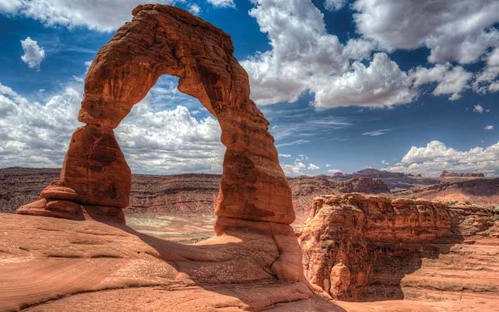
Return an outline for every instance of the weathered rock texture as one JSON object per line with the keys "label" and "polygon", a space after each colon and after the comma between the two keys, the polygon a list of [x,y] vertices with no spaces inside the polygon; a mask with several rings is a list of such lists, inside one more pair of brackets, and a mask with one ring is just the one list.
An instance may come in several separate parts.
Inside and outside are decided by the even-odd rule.
{"label": "weathered rock texture", "polygon": [[[268,132],[268,122],[249,97],[250,92],[247,74],[232,54],[233,47],[229,36],[214,26],[178,8],[160,5],[141,5],[134,9],[132,21],[121,27],[108,44],[100,50],[89,69],[85,82],[85,92],[78,119],[87,124],[76,130],[72,137],[59,180],[42,192],[40,201],[20,207],[18,213],[77,218],[88,205],[119,216],[119,209],[128,206],[131,178],[130,171],[112,131],[130,111],[132,107],[144,97],[160,76],[166,74],[179,77],[179,90],[197,98],[218,120],[222,130],[221,141],[226,147],[220,190],[215,211],[218,217],[289,224],[295,219],[291,198],[291,192],[279,163],[272,136]],[[75,202],[71,209],[58,210],[63,205],[51,205],[51,201]]]}
{"label": "weathered rock texture", "polygon": [[491,210],[474,207],[449,207],[443,204],[420,200],[394,199],[356,194],[346,194],[335,196],[323,196],[315,199],[311,214],[299,239],[303,250],[305,274],[310,282],[329,292],[333,298],[354,301],[389,299],[446,299],[467,296],[485,295],[484,300],[488,300],[487,296],[498,294],[499,269],[497,265],[498,247],[498,239],[496,234],[488,235],[482,246],[477,245],[471,246],[461,243],[477,241],[469,238],[479,232],[483,232],[494,224],[494,216]]}
{"label": "weathered rock texture", "polygon": [[[152,175],[132,174],[132,180],[129,205],[124,211],[125,215],[140,214],[163,214],[189,216],[213,215],[222,175],[212,174],[191,173],[193,174],[167,175]],[[292,192],[292,200],[297,219],[294,224],[302,225],[307,216],[314,197],[324,194],[335,194],[341,192],[389,193],[382,180],[366,178],[354,178],[347,180],[337,181],[325,176],[315,176],[311,177],[303,176],[304,177],[286,178]],[[41,191],[52,181],[57,179],[61,171],[57,169],[13,168],[0,168],[0,212],[11,212],[24,203],[37,200]]]}
{"label": "weathered rock texture", "polygon": [[[111,225],[91,220],[80,221],[0,213],[0,311],[132,311],[225,312],[270,310],[275,304],[283,304],[288,308],[283,311],[305,311],[293,308],[293,303],[298,301],[310,307],[310,311],[344,311],[328,301],[318,302],[305,281],[278,280],[274,272],[292,271],[296,276],[297,268],[284,265],[281,249],[289,249],[296,265],[301,266],[300,251],[294,236],[290,235],[288,225],[246,221],[248,231],[241,231],[238,223],[233,229],[233,219],[226,220],[224,233],[194,245],[186,245],[141,234],[122,224]],[[323,310],[314,309],[316,305],[324,306]]]}
{"label": "weathered rock texture", "polygon": [[390,191],[385,183],[379,179],[361,177],[357,177],[341,180],[336,180],[329,176],[300,176],[302,177],[290,178],[289,180],[289,184],[291,188],[294,207],[297,214],[297,219],[294,224],[296,226],[302,226],[307,218],[315,197],[325,194],[337,194],[347,192],[360,192],[370,194],[390,193]]}

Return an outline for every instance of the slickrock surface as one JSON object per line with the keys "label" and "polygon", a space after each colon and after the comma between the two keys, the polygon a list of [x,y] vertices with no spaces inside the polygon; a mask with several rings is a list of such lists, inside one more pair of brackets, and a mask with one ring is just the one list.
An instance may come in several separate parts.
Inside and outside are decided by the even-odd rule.
{"label": "slickrock surface", "polygon": [[[268,122],[250,98],[249,82],[247,74],[233,55],[233,47],[229,36],[219,29],[184,10],[164,5],[140,5],[133,10],[133,19],[121,27],[113,37],[97,54],[89,69],[85,82],[85,91],[78,119],[86,125],[74,131],[65,159],[59,180],[51,184],[41,195],[43,199],[18,208],[18,213],[62,217],[79,219],[78,204],[82,210],[88,205],[109,212],[118,219],[124,219],[113,208],[121,209],[128,206],[131,178],[131,173],[112,131],[130,111],[132,107],[144,97],[160,76],[166,74],[180,77],[178,90],[197,98],[218,120],[222,129],[221,141],[226,147],[220,189],[216,205],[216,216],[288,224],[295,220],[291,197],[291,192],[279,163],[273,137],[268,133]],[[61,205],[49,205],[53,200],[74,202],[73,209],[59,210]],[[63,192],[55,192],[50,189],[60,187],[71,189],[75,195],[70,198]]]}
{"label": "slickrock surface", "polygon": [[[294,312],[292,302],[303,300],[305,305],[327,307],[327,311],[344,311],[327,301],[314,296],[304,281],[294,281],[278,280],[273,271],[295,270],[289,258],[294,258],[301,253],[295,239],[286,226],[267,222],[247,222],[245,231],[241,231],[238,226],[231,230],[232,220],[224,220],[218,226],[224,228],[224,233],[194,245],[185,245],[156,238],[135,232],[122,224],[105,224],[90,220],[81,221],[1,213],[0,221],[0,312],[21,309],[28,311],[171,311],[260,311],[281,303]],[[301,270],[296,270],[294,275],[300,275]],[[298,259],[293,265],[302,265]]]}
{"label": "slickrock surface", "polygon": [[[472,206],[466,207],[449,207],[443,204],[420,200],[405,200],[355,194],[344,194],[336,196],[324,196],[316,198],[311,214],[299,239],[303,250],[305,274],[310,281],[330,293],[333,298],[351,301],[369,301],[369,304],[340,303],[340,305],[352,311],[437,311],[480,311],[496,311],[499,303],[499,231],[492,210]],[[379,300],[403,299],[404,302]]]}

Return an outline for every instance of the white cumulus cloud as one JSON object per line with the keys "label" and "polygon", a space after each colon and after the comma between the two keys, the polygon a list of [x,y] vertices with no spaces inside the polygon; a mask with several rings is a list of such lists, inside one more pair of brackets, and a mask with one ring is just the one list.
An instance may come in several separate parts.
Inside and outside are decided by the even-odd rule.
{"label": "white cumulus cloud", "polygon": [[499,172],[499,142],[487,147],[474,147],[466,151],[460,151],[445,145],[442,141],[434,140],[421,147],[412,146],[400,162],[393,166],[385,169],[393,171],[398,171],[416,174],[421,174],[431,176],[438,176],[442,170],[461,172],[480,171],[488,174],[497,175]]}
{"label": "white cumulus cloud", "polygon": [[386,53],[376,53],[368,67],[358,61],[354,62],[350,70],[341,75],[326,78],[322,77],[312,78],[310,89],[316,94],[315,103],[316,107],[358,106],[381,107],[409,103],[417,95],[417,91],[412,88],[412,83],[410,78],[405,72],[401,71],[397,64],[390,59]]}
{"label": "white cumulus cloud", "polygon": [[417,87],[429,83],[438,83],[432,93],[435,95],[443,95],[450,94],[449,100],[456,100],[462,97],[460,93],[468,88],[468,81],[472,79],[472,74],[468,72],[461,66],[453,66],[448,63],[446,64],[438,64],[431,68],[418,67],[410,72],[410,76],[414,79],[414,85]]}
{"label": "white cumulus cloud", "polygon": [[473,111],[481,114],[482,113],[486,110],[479,104],[477,104],[473,106]]}
{"label": "white cumulus cloud", "polygon": [[191,4],[189,7],[189,11],[193,14],[195,15],[199,15],[201,11],[201,7],[200,9],[199,5],[195,4]]}
{"label": "white cumulus cloud", "polygon": [[284,171],[287,176],[296,176],[312,174],[317,174],[317,170],[321,169],[321,167],[313,163],[309,162],[309,156],[302,154],[298,154],[292,162],[285,161],[281,165]]}
{"label": "white cumulus cloud", "polygon": [[305,163],[301,161],[295,161],[294,163],[290,164],[283,164],[282,166],[284,173],[288,176],[297,176],[306,174],[304,172],[304,171],[306,168],[307,167]]}
{"label": "white cumulus cloud", "polygon": [[0,12],[10,13],[14,13],[21,7],[22,3],[22,1],[20,0],[3,0],[1,1],[0,2]]}
{"label": "white cumulus cloud", "polygon": [[31,68],[38,68],[45,57],[45,52],[43,48],[38,45],[38,42],[32,39],[29,36],[25,39],[20,41],[24,53],[21,57],[22,61],[27,64]]}
{"label": "white cumulus cloud", "polygon": [[318,107],[332,107],[354,105],[379,107],[411,102],[416,93],[411,87],[410,78],[384,53],[377,53],[367,66],[357,60],[351,65],[349,59],[364,58],[369,56],[374,45],[372,41],[363,39],[353,40],[347,43],[346,47],[341,44],[336,36],[327,33],[322,12],[309,1],[297,0],[283,1],[271,0],[265,1],[257,0],[254,8],[250,11],[250,15],[256,18],[262,32],[267,33],[272,49],[256,55],[241,63],[247,70],[250,76],[252,97],[259,104],[270,104],[282,102],[295,102],[304,92],[309,91],[315,95],[314,105]]}
{"label": "white cumulus cloud", "polygon": [[[137,5],[142,4],[150,3],[150,1],[140,0],[117,0],[95,1],[54,0],[53,0],[2,0],[0,3],[7,1],[8,4],[0,4],[0,12],[23,15],[40,21],[48,26],[59,25],[68,27],[83,26],[96,31],[103,31],[107,32],[115,30],[125,22],[131,19],[131,12]],[[165,4],[172,4],[174,0],[160,0],[156,3]]]}
{"label": "white cumulus cloud", "polygon": [[346,5],[347,1],[345,0],[325,0],[324,3],[324,7],[328,10],[333,11],[338,10],[342,8]]}
{"label": "white cumulus cloud", "polygon": [[435,63],[444,63],[454,61],[464,64],[475,62],[488,48],[497,46],[499,42],[499,32],[494,26],[499,20],[499,2],[495,0],[462,0],[458,1],[410,0],[358,0],[352,5],[356,12],[354,18],[358,31],[365,37],[376,41],[382,47],[390,51],[398,49],[415,49],[419,47],[427,47],[430,51],[429,61]]}
{"label": "white cumulus cloud", "polygon": [[360,60],[368,58],[371,54],[373,50],[377,49],[377,45],[374,41],[361,38],[356,38],[354,39],[349,39],[346,44],[343,50],[343,54],[349,58],[355,60]]}
{"label": "white cumulus cloud", "polygon": [[310,163],[307,168],[309,170],[319,170],[320,168],[321,167],[312,163]]}
{"label": "white cumulus cloud", "polygon": [[58,94],[49,97],[45,103],[32,102],[5,85],[0,84],[0,167],[18,166],[35,167],[54,167],[61,166],[66,148],[71,134],[76,127],[81,124],[77,122],[76,117],[81,99],[81,89],[77,86],[67,86]]}
{"label": "white cumulus cloud", "polygon": [[207,0],[207,2],[216,7],[228,7],[235,8],[235,4],[233,0]]}
{"label": "white cumulus cloud", "polygon": [[273,0],[267,1],[258,0],[255,7],[248,13],[256,19],[262,32],[267,34],[269,39],[272,50],[259,54],[241,63],[248,70],[251,79],[252,97],[260,104],[271,104],[279,102],[295,102],[301,94],[311,86],[310,78],[322,75],[329,76],[345,72],[348,68],[348,59],[342,55],[342,46],[336,36],[327,34],[323,20],[323,14],[309,1],[298,0],[282,1]]}
{"label": "white cumulus cloud", "polygon": [[[154,90],[145,99],[136,105],[115,131],[118,140],[129,164],[134,172],[166,173],[197,172],[221,172],[224,148],[220,141],[220,128],[217,121],[212,117],[197,119],[189,109],[181,105],[168,109],[158,109],[153,98]],[[42,103],[30,101],[7,86],[0,84],[0,167],[18,166],[35,167],[60,167],[62,163],[71,135],[76,128],[83,125],[76,120],[82,97],[82,83],[76,81],[61,90],[58,94],[51,95]]]}
{"label": "white cumulus cloud", "polygon": [[486,56],[486,62],[485,67],[477,76],[473,83],[473,89],[477,92],[483,94],[490,92],[499,92],[499,79],[497,79],[499,75],[499,47],[496,47],[491,53]]}

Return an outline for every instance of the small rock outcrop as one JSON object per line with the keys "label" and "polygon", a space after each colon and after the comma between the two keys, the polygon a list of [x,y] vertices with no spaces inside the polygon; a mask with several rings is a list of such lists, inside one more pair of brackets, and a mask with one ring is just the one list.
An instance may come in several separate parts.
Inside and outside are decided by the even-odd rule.
{"label": "small rock outcrop", "polygon": [[354,192],[370,194],[390,193],[390,190],[386,184],[381,179],[375,178],[355,177],[351,179],[346,181],[341,181],[337,182],[338,184],[338,191],[344,193],[350,193]]}
{"label": "small rock outcrop", "polygon": [[[72,137],[59,179],[42,192],[41,199],[18,209],[19,213],[62,217],[78,219],[90,209],[119,221],[123,220],[122,209],[128,206],[131,181],[131,173],[114,135],[113,130],[130,111],[132,107],[144,97],[160,76],[166,74],[179,77],[179,90],[196,98],[218,119],[222,132],[221,141],[226,146],[220,190],[215,210],[218,217],[289,224],[293,222],[295,217],[292,205],[291,192],[278,160],[273,138],[268,131],[268,122],[250,98],[250,90],[247,74],[233,55],[233,47],[229,36],[219,29],[195,16],[177,8],[160,5],[141,5],[133,10],[133,19],[120,28],[108,44],[101,48],[89,69],[85,82],[84,96],[78,119],[86,125],[76,130]],[[62,201],[68,205],[50,203],[55,201]]]}
{"label": "small rock outcrop", "polygon": [[[403,288],[403,280],[407,274],[420,270],[423,259],[436,259],[441,254],[451,253],[451,246],[461,242],[467,237],[487,229],[494,224],[493,211],[476,207],[452,208],[440,203],[419,200],[397,199],[375,196],[366,196],[354,193],[334,196],[322,196],[315,199],[310,216],[305,225],[299,240],[303,251],[305,274],[309,281],[328,292],[333,298],[352,301],[379,299],[399,299],[408,297],[411,291]],[[471,289],[481,289],[487,291],[498,291],[490,277],[467,281]],[[449,281],[443,277],[427,287],[453,289],[459,286],[460,281]],[[406,286],[412,290],[424,284],[421,278]],[[487,275],[480,272],[476,276]],[[468,274],[461,273],[464,279]],[[494,272],[496,279],[499,272]],[[493,262],[493,256],[488,261]]]}

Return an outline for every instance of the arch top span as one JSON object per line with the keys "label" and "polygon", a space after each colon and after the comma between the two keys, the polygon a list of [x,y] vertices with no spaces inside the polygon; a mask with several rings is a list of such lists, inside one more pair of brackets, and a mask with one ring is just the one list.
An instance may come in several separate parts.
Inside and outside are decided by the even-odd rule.
{"label": "arch top span", "polygon": [[162,5],[141,5],[133,10],[133,19],[120,28],[108,44],[100,50],[90,67],[85,82],[85,93],[78,119],[86,123],[115,128],[137,102],[143,98],[161,75],[171,75],[179,78],[179,90],[196,98],[216,117],[222,117],[226,111],[235,109],[259,116],[266,125],[263,116],[249,98],[249,87],[247,74],[232,54],[233,46],[229,35],[212,25],[180,9]]}
{"label": "arch top span", "polygon": [[[250,98],[249,80],[247,74],[233,55],[233,47],[230,37],[220,29],[181,9],[162,5],[141,5],[134,9],[132,21],[125,23],[105,46],[101,48],[89,69],[85,82],[84,96],[78,119],[86,125],[76,130],[72,137],[59,180],[50,185],[42,192],[40,200],[19,208],[17,212],[68,217],[78,213],[78,207],[89,207],[101,214],[120,215],[121,209],[127,207],[130,188],[131,173],[115,138],[113,131],[136,103],[143,99],[161,75],[171,75],[179,77],[179,90],[196,98],[217,118],[222,130],[221,141],[226,146],[220,190],[215,210],[217,217],[290,224],[295,218],[291,200],[291,192],[279,163],[274,141],[268,130],[268,122]],[[65,204],[71,203],[71,209],[58,209]]]}

